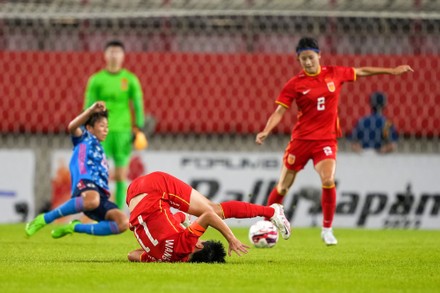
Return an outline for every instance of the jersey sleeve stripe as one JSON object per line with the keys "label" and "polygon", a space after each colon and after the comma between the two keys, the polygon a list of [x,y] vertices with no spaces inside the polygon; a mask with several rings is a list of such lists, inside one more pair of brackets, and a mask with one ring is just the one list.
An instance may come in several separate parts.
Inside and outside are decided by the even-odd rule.
{"label": "jersey sleeve stripe", "polygon": [[173,196],[177,198],[188,205],[189,207],[189,202],[183,199],[181,196],[169,193],[168,194],[169,196]]}
{"label": "jersey sleeve stripe", "polygon": [[275,103],[280,105],[286,108],[287,109],[290,107],[285,104],[281,102],[277,101]]}
{"label": "jersey sleeve stripe", "polygon": [[179,231],[174,224],[170,219],[169,215],[168,214],[168,210],[166,209],[164,209],[164,213],[169,223],[173,228],[176,232],[180,232]]}

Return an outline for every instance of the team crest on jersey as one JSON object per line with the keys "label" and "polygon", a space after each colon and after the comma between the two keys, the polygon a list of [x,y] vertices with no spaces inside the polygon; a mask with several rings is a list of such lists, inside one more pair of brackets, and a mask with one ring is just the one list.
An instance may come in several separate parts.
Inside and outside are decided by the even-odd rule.
{"label": "team crest on jersey", "polygon": [[296,159],[295,155],[289,154],[287,158],[287,162],[289,165],[293,165]]}
{"label": "team crest on jersey", "polygon": [[128,80],[125,78],[124,77],[121,81],[121,90],[127,90],[128,88]]}
{"label": "team crest on jersey", "polygon": [[333,81],[329,81],[328,83],[327,81],[327,86],[329,91],[332,92],[336,91],[335,90],[335,85]]}

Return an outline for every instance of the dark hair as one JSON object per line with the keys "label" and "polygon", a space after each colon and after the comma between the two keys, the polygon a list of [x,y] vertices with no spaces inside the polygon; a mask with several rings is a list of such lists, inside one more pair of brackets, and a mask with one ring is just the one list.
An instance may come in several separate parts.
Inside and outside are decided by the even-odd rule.
{"label": "dark hair", "polygon": [[104,48],[105,51],[108,48],[113,46],[122,48],[125,52],[125,48],[123,42],[118,40],[111,40],[107,42]]}
{"label": "dark hair", "polygon": [[304,37],[299,40],[299,41],[296,48],[296,53],[299,54],[303,51],[308,50],[312,50],[318,53],[320,52],[319,46],[317,40],[313,38],[308,37]]}
{"label": "dark hair", "polygon": [[205,247],[199,251],[194,253],[189,261],[189,262],[202,263],[225,263],[225,259],[226,253],[225,249],[222,243],[219,241],[209,240],[211,241],[207,241],[203,242],[203,246]]}
{"label": "dark hair", "polygon": [[370,103],[372,111],[376,113],[376,112],[380,110],[385,106],[386,102],[386,96],[384,93],[380,92],[375,92],[371,94],[370,99]]}
{"label": "dark hair", "polygon": [[103,118],[109,119],[108,118],[108,114],[107,110],[105,111],[97,112],[92,114],[87,120],[85,123],[85,126],[89,126],[94,127],[95,123]]}

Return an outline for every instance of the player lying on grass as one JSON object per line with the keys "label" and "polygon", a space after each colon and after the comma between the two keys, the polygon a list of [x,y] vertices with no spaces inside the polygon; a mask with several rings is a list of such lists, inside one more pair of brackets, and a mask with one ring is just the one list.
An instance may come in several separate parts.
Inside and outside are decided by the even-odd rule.
{"label": "player lying on grass", "polygon": [[[210,225],[220,232],[229,243],[228,253],[231,257],[232,250],[240,256],[247,252],[248,246],[240,242],[223,220],[227,218],[250,218],[260,216],[270,218],[281,234],[284,239],[288,239],[290,235],[290,224],[285,216],[281,205],[264,206],[238,201],[231,201],[215,204],[189,185],[166,173],[160,172],[154,172],[136,179],[129,185],[126,201],[130,211],[130,227],[142,248],[132,251],[128,255],[128,260],[136,262],[225,262],[225,251],[223,245],[217,241],[205,241],[198,240]],[[199,217],[185,229],[180,225],[186,221],[186,216],[183,212]],[[171,207],[181,211],[174,214],[170,211]]]}
{"label": "player lying on grass", "polygon": [[52,230],[52,238],[59,238],[75,232],[96,235],[109,235],[123,233],[128,227],[128,220],[125,214],[118,209],[116,205],[108,200],[110,194],[108,184],[108,164],[101,143],[106,138],[108,131],[108,116],[104,102],[96,102],[70,122],[68,129],[71,135],[74,148],[70,163],[72,198],[54,210],[39,215],[26,225],[25,231],[28,236],[32,236],[39,230],[56,219],[81,212],[98,223],[92,224],[82,224],[79,220],[74,220],[69,224]]}

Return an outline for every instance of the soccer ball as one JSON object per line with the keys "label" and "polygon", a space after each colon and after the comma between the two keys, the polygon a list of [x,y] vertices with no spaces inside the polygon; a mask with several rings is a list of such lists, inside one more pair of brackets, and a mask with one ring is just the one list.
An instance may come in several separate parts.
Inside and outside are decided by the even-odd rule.
{"label": "soccer ball", "polygon": [[249,234],[249,240],[255,247],[260,248],[272,248],[277,242],[279,237],[277,229],[270,221],[261,220],[256,223],[250,227]]}

